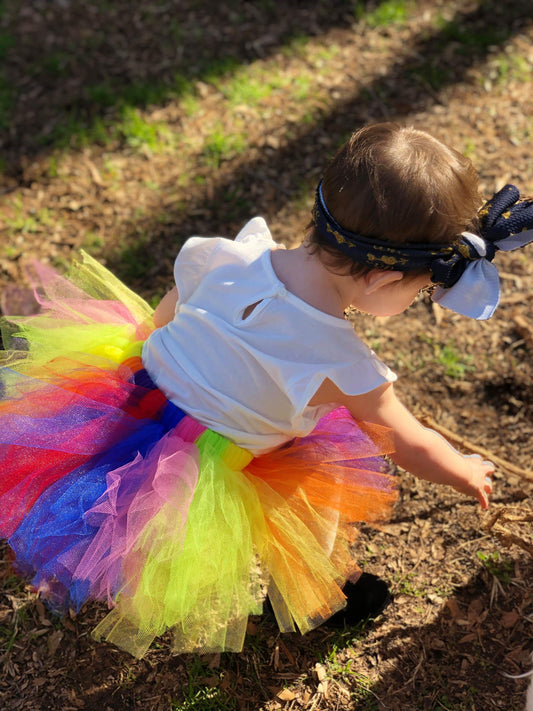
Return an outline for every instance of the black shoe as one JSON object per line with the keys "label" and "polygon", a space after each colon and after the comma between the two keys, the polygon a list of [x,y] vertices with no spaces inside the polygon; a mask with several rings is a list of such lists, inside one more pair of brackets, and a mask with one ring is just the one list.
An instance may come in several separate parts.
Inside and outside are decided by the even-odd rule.
{"label": "black shoe", "polygon": [[356,625],[364,621],[375,619],[387,606],[393,599],[386,582],[380,578],[370,573],[362,573],[360,577],[356,583],[346,582],[342,589],[347,598],[346,607],[336,613],[324,622],[322,626],[337,628],[344,628]]}

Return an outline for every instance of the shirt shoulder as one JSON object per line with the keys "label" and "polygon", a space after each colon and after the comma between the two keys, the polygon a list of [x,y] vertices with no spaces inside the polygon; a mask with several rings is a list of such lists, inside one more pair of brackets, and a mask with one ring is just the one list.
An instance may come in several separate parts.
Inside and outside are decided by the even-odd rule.
{"label": "shirt shoulder", "polygon": [[230,264],[247,264],[255,260],[263,253],[278,246],[273,240],[269,229],[263,217],[255,217],[247,223],[237,235],[234,240],[222,237],[191,237],[184,244],[175,260],[174,269],[174,277],[178,290],[180,302],[186,301],[192,294],[204,276],[218,267]]}

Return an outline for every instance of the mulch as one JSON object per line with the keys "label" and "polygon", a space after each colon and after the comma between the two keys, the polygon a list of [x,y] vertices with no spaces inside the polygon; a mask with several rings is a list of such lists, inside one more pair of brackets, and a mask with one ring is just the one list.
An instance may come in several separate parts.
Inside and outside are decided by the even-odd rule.
{"label": "mulch", "polygon": [[[333,149],[358,125],[375,120],[397,120],[421,127],[472,156],[486,196],[511,181],[533,196],[533,166],[531,161],[533,37],[530,1],[417,2],[406,23],[374,27],[354,20],[353,2],[250,2],[204,3],[188,0],[143,3],[12,0],[0,4],[0,37],[13,36],[13,46],[0,42],[0,87],[17,87],[0,141],[3,171],[0,181],[0,304],[4,312],[32,308],[23,269],[33,257],[63,267],[75,251],[84,246],[148,300],[156,299],[169,287],[175,253],[188,234],[234,234],[252,214],[264,214],[276,239],[290,246],[300,240],[309,218],[313,186]],[[502,305],[490,322],[472,322],[436,307],[423,296],[406,314],[383,321],[357,315],[354,327],[399,375],[398,392],[416,416],[427,417],[504,461],[497,469],[492,508],[484,515],[473,501],[402,474],[400,498],[392,520],[379,531],[362,528],[355,550],[365,569],[389,580],[395,601],[374,624],[341,633],[321,628],[310,634],[280,636],[269,615],[251,619],[244,653],[203,658],[169,655],[163,640],[140,662],[107,645],[94,643],[89,632],[104,612],[97,604],[61,621],[49,613],[28,586],[13,576],[7,547],[0,563],[0,706],[6,709],[167,710],[172,709],[348,709],[409,711],[419,709],[522,711],[527,680],[510,678],[530,669],[533,644],[531,482],[504,464],[530,471],[533,451],[533,309],[531,247],[523,252],[498,255],[502,286]],[[279,90],[257,105],[229,106],[224,93],[224,77],[238,64],[281,73],[294,84],[312,67],[316,83],[299,104]],[[182,142],[159,152],[130,144],[123,133],[84,145],[79,127],[113,124],[125,104],[134,106],[144,120],[163,123]],[[203,149],[215,123],[224,133],[239,125],[247,137],[247,150],[226,156],[215,168]],[[197,109],[190,115],[180,104],[175,74],[193,86]],[[297,37],[311,37],[306,51]],[[368,11],[381,3],[363,3]]]}

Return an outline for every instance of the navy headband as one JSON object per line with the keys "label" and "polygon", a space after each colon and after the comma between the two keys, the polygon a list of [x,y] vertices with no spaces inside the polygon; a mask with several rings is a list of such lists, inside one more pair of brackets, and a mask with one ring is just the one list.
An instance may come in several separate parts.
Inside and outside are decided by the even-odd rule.
{"label": "navy headband", "polygon": [[396,270],[404,272],[427,269],[431,272],[433,282],[449,289],[459,280],[469,263],[482,257],[491,262],[497,250],[502,248],[501,242],[517,233],[533,228],[533,200],[518,202],[519,192],[515,186],[507,185],[495,195],[479,212],[482,227],[481,233],[484,243],[483,255],[469,233],[458,234],[457,241],[451,244],[411,243],[397,244],[345,230],[329,212],[324,199],[321,180],[317,188],[313,214],[313,220],[320,235],[335,248],[358,263],[377,269]]}
{"label": "navy headband", "polygon": [[343,229],[328,210],[323,196],[321,179],[316,191],[316,198],[313,213],[313,220],[321,236],[330,244],[344,254],[359,263],[375,268],[389,270],[396,270],[404,272],[429,268],[434,259],[440,256],[451,256],[455,250],[448,244],[434,244],[424,243],[398,244],[372,237],[368,237]]}

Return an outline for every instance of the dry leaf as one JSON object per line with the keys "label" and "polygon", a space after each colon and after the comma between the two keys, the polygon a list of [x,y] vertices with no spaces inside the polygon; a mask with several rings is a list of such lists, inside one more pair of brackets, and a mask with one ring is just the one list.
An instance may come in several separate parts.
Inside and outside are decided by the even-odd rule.
{"label": "dry leaf", "polygon": [[289,689],[282,689],[279,693],[278,691],[277,698],[278,698],[283,701],[291,701],[295,699],[296,698],[296,694],[292,691]]}
{"label": "dry leaf", "polygon": [[63,632],[60,630],[56,630],[50,634],[47,639],[47,646],[49,655],[52,656],[55,654],[60,643],[64,636]]}
{"label": "dry leaf", "polygon": [[502,625],[505,629],[509,629],[513,627],[519,621],[521,617],[519,613],[515,609],[510,611],[506,612],[502,615],[501,620]]}

